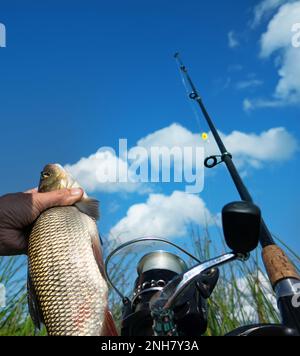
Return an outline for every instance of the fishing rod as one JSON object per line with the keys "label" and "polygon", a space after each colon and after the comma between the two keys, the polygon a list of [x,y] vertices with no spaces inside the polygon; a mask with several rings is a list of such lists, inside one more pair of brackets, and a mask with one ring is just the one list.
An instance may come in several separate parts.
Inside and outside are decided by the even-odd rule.
{"label": "fishing rod", "polygon": [[[261,221],[261,228],[259,238],[262,249],[262,258],[269,278],[277,297],[277,302],[281,315],[283,324],[295,330],[300,334],[300,277],[295,268],[285,253],[280,247],[276,245],[271,233],[263,219]],[[189,87],[189,98],[198,104],[222,155],[214,155],[207,158],[204,163],[206,168],[213,168],[221,163],[225,163],[231,177],[242,201],[253,203],[253,199],[245,185],[233,161],[233,156],[226,148],[205,106],[201,97],[188,72],[187,68],[183,63],[178,52],[174,56],[178,64],[181,73],[185,81]]]}
{"label": "fishing rod", "polygon": [[[220,275],[219,267],[237,261],[244,263],[260,243],[263,249],[263,259],[269,278],[276,293],[278,305],[282,318],[282,324],[265,324],[245,325],[232,331],[226,335],[235,336],[291,336],[300,335],[300,278],[292,264],[284,253],[275,243],[270,232],[262,219],[260,208],[254,204],[251,196],[239,174],[234,164],[232,155],[228,152],[189,75],[178,54],[175,55],[186,82],[189,86],[189,96],[198,103],[217,142],[221,154],[208,157],[205,161],[206,168],[213,168],[224,161],[240,195],[241,201],[226,204],[222,210],[222,226],[225,242],[231,251],[220,256],[207,260],[201,261],[191,254],[185,249],[165,239],[153,236],[139,238],[125,242],[114,249],[107,258],[105,264],[105,273],[110,284],[122,301],[122,312],[121,335],[126,336],[176,336],[197,337],[205,334],[208,326],[209,316],[209,300],[218,283]],[[113,267],[133,255],[129,260],[134,264],[136,275],[132,291],[128,290],[120,278],[116,278]],[[142,256],[137,263],[136,259],[141,252]],[[114,258],[114,264],[109,268]],[[145,253],[149,248],[151,252]]]}

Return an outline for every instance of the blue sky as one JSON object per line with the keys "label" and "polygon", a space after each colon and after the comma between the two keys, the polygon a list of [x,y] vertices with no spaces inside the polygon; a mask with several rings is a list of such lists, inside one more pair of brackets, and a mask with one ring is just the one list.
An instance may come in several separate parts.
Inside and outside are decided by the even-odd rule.
{"label": "blue sky", "polygon": [[[7,47],[0,49],[0,81],[1,163],[0,194],[24,190],[37,185],[41,168],[48,162],[74,165],[83,157],[88,157],[104,146],[117,147],[119,138],[127,138],[130,147],[150,134],[170,127],[175,123],[195,135],[199,130],[182,84],[173,56],[174,51],[180,51],[219,129],[237,154],[246,183],[262,209],[267,223],[273,231],[299,253],[299,156],[296,146],[300,139],[299,113],[300,85],[295,78],[300,77],[300,70],[294,59],[299,57],[300,48],[292,48],[288,38],[293,35],[287,29],[295,14],[299,14],[299,1],[242,1],[233,0],[212,2],[188,0],[183,3],[178,1],[71,1],[28,1],[2,0],[0,7],[0,22],[7,27]],[[206,174],[204,191],[193,201],[180,197],[179,201],[168,199],[176,191],[181,191],[183,187],[173,183],[156,185],[151,193],[166,208],[158,213],[166,214],[170,203],[190,203],[196,210],[204,202],[211,215],[220,213],[223,205],[238,198],[233,186],[224,167],[218,167],[214,173]],[[149,200],[149,194],[110,192],[95,188],[90,194],[99,198],[102,208],[101,231],[105,236],[123,219],[131,205],[149,203],[137,206],[136,211],[146,208],[146,213],[141,215],[140,226],[150,224],[156,207]],[[185,238],[183,222],[197,222],[197,215],[183,207],[172,212],[172,218],[181,221],[178,234],[165,231],[167,236]],[[137,230],[137,238],[141,230],[129,218],[122,222]],[[278,40],[275,29],[279,26],[286,35]],[[280,23],[277,15],[284,11],[286,22]],[[171,219],[162,221],[162,235],[165,226],[173,223]],[[281,68],[285,74],[282,85],[278,73]],[[208,131],[205,122],[201,118],[201,130]],[[238,131],[246,136],[233,136],[232,131]],[[269,131],[281,127],[281,132]],[[266,139],[262,132],[270,132]],[[278,153],[280,160],[273,159]]]}

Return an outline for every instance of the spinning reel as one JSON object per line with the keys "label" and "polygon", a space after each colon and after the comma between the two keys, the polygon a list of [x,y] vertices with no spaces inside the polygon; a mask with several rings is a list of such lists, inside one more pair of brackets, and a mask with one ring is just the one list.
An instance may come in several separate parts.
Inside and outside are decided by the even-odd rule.
{"label": "spinning reel", "polygon": [[[207,300],[213,292],[217,284],[219,277],[218,267],[236,260],[245,261],[249,258],[249,253],[255,249],[258,245],[261,226],[261,213],[259,208],[251,203],[242,201],[229,204],[224,207],[222,213],[223,230],[226,242],[231,252],[207,261],[202,262],[182,248],[168,240],[152,237],[133,240],[118,247],[107,257],[105,265],[107,277],[112,287],[123,301],[121,336],[200,336],[206,332],[208,319],[208,309]],[[114,277],[108,266],[114,256],[122,254],[120,260],[129,261],[132,254],[140,251],[145,251],[145,246],[153,248],[158,244],[162,244],[176,251],[169,252],[164,249],[155,250],[142,256],[137,263],[136,271],[137,275],[130,298],[120,291],[122,284],[118,286],[119,281]],[[231,335],[257,335],[262,334],[289,335],[294,331],[281,325],[255,325],[242,328],[232,332]],[[191,267],[187,266],[192,263]]]}

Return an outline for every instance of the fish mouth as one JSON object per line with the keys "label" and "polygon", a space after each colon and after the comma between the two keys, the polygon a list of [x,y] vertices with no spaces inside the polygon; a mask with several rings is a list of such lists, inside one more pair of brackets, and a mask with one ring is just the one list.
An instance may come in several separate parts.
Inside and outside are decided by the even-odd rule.
{"label": "fish mouth", "polygon": [[43,169],[41,173],[41,180],[44,180],[52,177],[53,178],[60,176],[66,175],[66,173],[63,167],[59,164],[47,164]]}
{"label": "fish mouth", "polygon": [[66,188],[67,183],[68,181],[68,177],[67,173],[61,165],[57,163],[53,164],[47,164],[43,169],[41,173],[39,187],[39,192],[46,192],[59,189]]}
{"label": "fish mouth", "polygon": [[[41,192],[48,192],[61,189],[82,188],[73,177],[62,165],[57,163],[53,164],[47,164],[41,173],[38,191]],[[86,193],[84,193],[84,197],[87,197]]]}

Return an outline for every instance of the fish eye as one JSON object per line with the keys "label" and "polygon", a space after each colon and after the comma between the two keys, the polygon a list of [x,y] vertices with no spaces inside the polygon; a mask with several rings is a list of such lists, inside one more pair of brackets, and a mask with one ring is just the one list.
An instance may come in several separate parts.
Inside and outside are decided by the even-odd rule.
{"label": "fish eye", "polygon": [[50,177],[50,173],[48,172],[41,172],[41,178],[44,179],[49,178]]}

